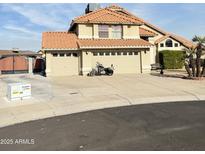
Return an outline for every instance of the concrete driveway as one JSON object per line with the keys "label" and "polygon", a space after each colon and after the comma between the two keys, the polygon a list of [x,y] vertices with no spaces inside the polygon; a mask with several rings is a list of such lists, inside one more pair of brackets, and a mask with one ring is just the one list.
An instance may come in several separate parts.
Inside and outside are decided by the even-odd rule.
{"label": "concrete driveway", "polygon": [[155,98],[159,97],[160,98],[165,97],[169,98],[174,97],[194,97],[198,99],[203,98],[203,95],[205,95],[205,81],[198,81],[186,80],[178,78],[163,77],[153,76],[148,74],[138,75],[132,74],[127,75],[117,75],[111,76],[85,77],[81,76],[59,77],[47,78],[36,75],[37,76],[10,76],[0,78],[1,90],[1,101],[5,101],[6,93],[7,83],[17,82],[32,83],[32,93],[33,99],[31,100],[36,102],[43,101],[68,101],[68,99],[72,99],[87,98],[95,97],[96,99],[107,100],[107,97],[122,98],[129,100],[138,99]]}
{"label": "concrete driveway", "polygon": [[[19,76],[2,76],[0,79],[0,118],[5,119],[0,126],[10,125],[9,124],[55,116],[97,109],[138,104],[149,103],[155,103],[171,101],[201,100],[205,100],[205,81],[198,81],[186,80],[178,78],[160,77],[147,74],[140,75],[132,74],[125,75],[104,76],[92,77],[76,76],[47,78],[36,75],[32,76],[21,75]],[[31,83],[32,87],[32,99],[27,100],[10,102],[5,99],[6,95],[6,88],[7,84],[12,82],[18,82]],[[8,113],[8,109],[10,113],[10,120],[5,113]]]}

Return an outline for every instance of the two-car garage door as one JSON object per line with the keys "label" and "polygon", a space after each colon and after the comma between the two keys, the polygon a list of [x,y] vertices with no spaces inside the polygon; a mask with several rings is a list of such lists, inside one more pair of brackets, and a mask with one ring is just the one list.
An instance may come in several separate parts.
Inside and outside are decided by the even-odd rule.
{"label": "two-car garage door", "polygon": [[92,62],[92,66],[95,67],[97,62],[101,63],[102,64],[106,67],[110,67],[112,64],[114,67],[114,72],[118,74],[125,73],[139,73],[141,72],[140,57],[140,52],[136,51],[99,51],[101,52],[96,51],[96,53],[94,50],[93,55]]}
{"label": "two-car garage door", "polygon": [[79,53],[75,52],[60,52],[55,53],[52,53],[51,64],[51,71],[53,76],[61,76],[78,75],[79,73]]}
{"label": "two-car garage door", "polygon": [[112,64],[114,67],[114,73],[116,74],[131,73],[140,73],[142,72],[142,68],[143,62],[147,62],[143,59],[143,61],[142,62],[142,58],[147,58],[142,56],[147,54],[142,54],[142,52],[134,50],[132,52],[131,50],[127,51],[128,50],[122,51],[117,50],[115,51],[111,50],[107,51],[98,50],[96,51],[92,51],[91,54],[91,58],[88,54],[84,55],[90,57],[90,58],[83,57],[85,59],[81,59],[82,57],[80,58],[80,54],[76,52],[53,52],[51,55],[51,62],[50,69],[52,76],[62,76],[79,75],[79,71],[83,60],[85,64],[91,64],[90,68],[95,68],[98,61],[100,63],[105,67],[110,67]]}

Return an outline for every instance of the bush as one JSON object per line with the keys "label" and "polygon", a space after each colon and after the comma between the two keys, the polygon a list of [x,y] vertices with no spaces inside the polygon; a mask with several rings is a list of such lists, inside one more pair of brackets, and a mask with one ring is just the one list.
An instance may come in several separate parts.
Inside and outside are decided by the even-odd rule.
{"label": "bush", "polygon": [[185,52],[180,50],[162,50],[164,51],[160,51],[159,54],[159,59],[160,63],[163,67],[165,69],[180,69],[184,66]]}

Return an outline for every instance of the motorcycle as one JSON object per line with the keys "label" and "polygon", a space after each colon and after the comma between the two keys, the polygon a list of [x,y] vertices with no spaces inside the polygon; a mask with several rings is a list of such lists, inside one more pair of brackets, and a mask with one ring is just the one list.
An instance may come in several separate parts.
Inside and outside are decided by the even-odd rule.
{"label": "motorcycle", "polygon": [[113,75],[114,71],[114,67],[112,63],[111,67],[106,67],[106,68],[101,64],[98,62],[97,62],[95,70],[93,67],[92,70],[86,75],[90,76],[99,75],[108,75],[109,76]]}

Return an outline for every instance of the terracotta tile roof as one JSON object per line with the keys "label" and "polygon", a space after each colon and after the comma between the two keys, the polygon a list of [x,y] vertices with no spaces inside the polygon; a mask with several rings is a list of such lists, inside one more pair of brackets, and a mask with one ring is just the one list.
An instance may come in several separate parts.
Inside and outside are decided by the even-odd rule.
{"label": "terracotta tile roof", "polygon": [[117,12],[121,14],[123,14],[130,17],[135,18],[137,20],[138,20],[149,27],[150,27],[163,34],[167,34],[168,33],[158,27],[155,26],[151,24],[143,19],[138,17],[139,16],[134,15],[123,8],[119,9],[121,10],[114,10]]}
{"label": "terracotta tile roof", "polygon": [[17,50],[19,51],[15,50],[16,51],[12,50],[0,50],[0,56],[16,56],[14,55],[19,56],[37,56],[40,55],[38,56],[42,55],[38,53],[33,51],[25,50]]}
{"label": "terracotta tile roof", "polygon": [[77,37],[75,33],[67,32],[44,32],[42,35],[42,49],[76,49],[78,48],[77,41]]}
{"label": "terracotta tile roof", "polygon": [[[160,41],[160,39],[166,39],[168,34],[170,36],[174,39],[175,39],[183,44],[187,47],[191,47],[196,45],[193,42],[182,37],[174,34],[171,34],[165,31],[160,28],[153,25],[146,21],[141,18],[137,17],[137,16],[132,14],[126,10],[122,8],[118,7],[118,9],[113,9],[114,11],[124,15],[129,16],[135,18],[140,21],[144,24],[151,28],[152,28],[162,34],[165,35],[164,37],[159,39],[158,41]],[[114,8],[116,8],[115,6]],[[112,9],[112,6],[111,7]]]}
{"label": "terracotta tile roof", "polygon": [[80,48],[107,48],[124,47],[148,47],[152,46],[152,44],[144,40],[140,39],[93,39],[95,40],[91,39],[79,39],[79,44]]}
{"label": "terracotta tile roof", "polygon": [[122,14],[120,14],[113,10],[108,8],[102,8],[84,15],[78,17],[74,19],[71,25],[73,25],[75,23],[110,23],[117,24],[115,23],[126,24],[141,24],[143,23],[135,18],[130,17]]}
{"label": "terracotta tile roof", "polygon": [[183,44],[185,46],[191,48],[191,47],[195,47],[196,45],[196,44],[189,40],[187,40],[187,39],[180,36],[174,34],[170,34],[172,38],[176,39],[177,40]]}
{"label": "terracotta tile roof", "polygon": [[157,44],[168,38],[171,38],[181,43],[186,47],[190,48],[196,45],[192,42],[180,36],[178,36],[174,34],[166,34],[166,35],[160,38],[155,41],[155,44]]}
{"label": "terracotta tile roof", "polygon": [[66,32],[44,32],[42,38],[42,49],[76,49],[89,47],[104,48],[109,47],[107,48],[122,47],[132,47],[151,46],[153,45],[144,40],[140,39],[78,39],[76,35],[77,34]]}
{"label": "terracotta tile roof", "polygon": [[141,27],[140,26],[139,31],[140,36],[156,36],[157,34],[147,29],[145,29]]}
{"label": "terracotta tile roof", "polygon": [[161,42],[171,36],[168,35],[166,35],[161,37],[155,41],[155,44],[157,44]]}

